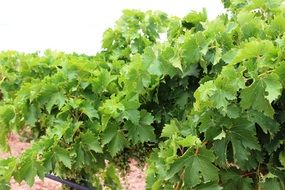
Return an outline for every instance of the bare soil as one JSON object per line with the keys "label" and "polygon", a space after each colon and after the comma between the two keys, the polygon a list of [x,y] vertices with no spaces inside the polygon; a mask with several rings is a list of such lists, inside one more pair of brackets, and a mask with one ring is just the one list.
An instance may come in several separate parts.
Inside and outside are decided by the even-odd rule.
{"label": "bare soil", "polygon": [[[144,190],[145,188],[145,169],[141,170],[141,169],[137,167],[137,164],[135,160],[131,160],[130,163],[130,171],[122,180],[122,184],[124,189],[127,190]],[[35,184],[31,187],[29,187],[25,182],[19,183],[21,184],[17,183],[13,178],[10,183],[11,190],[60,190],[61,188],[61,184],[52,180],[44,178],[44,182],[38,178],[35,179]],[[0,158],[6,158],[12,155],[13,156],[18,156],[26,149],[30,147],[30,143],[25,142],[21,142],[19,136],[14,134],[11,134],[8,139],[8,143],[10,147],[11,151],[8,153],[0,152]]]}

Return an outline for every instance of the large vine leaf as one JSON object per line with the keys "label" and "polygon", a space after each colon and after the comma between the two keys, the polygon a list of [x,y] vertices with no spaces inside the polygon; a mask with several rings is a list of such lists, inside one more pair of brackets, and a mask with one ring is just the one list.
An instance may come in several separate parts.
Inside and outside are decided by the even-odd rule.
{"label": "large vine leaf", "polygon": [[204,148],[200,148],[198,154],[194,151],[190,149],[182,156],[175,161],[171,166],[168,172],[167,178],[171,178],[172,176],[176,174],[180,171],[184,173],[184,175],[185,185],[189,187],[193,187],[201,183],[202,181],[203,183],[210,182],[215,182],[219,180],[218,173],[219,169],[215,166],[214,166],[212,162],[214,162],[215,158],[214,154],[211,151]]}
{"label": "large vine leaf", "polygon": [[258,111],[265,112],[263,113],[272,118],[274,114],[274,110],[266,97],[266,93],[265,89],[266,87],[265,83],[261,80],[256,80],[258,81],[255,81],[248,87],[242,90],[240,95],[241,101],[240,103],[242,108],[246,110],[247,109],[252,108]]}

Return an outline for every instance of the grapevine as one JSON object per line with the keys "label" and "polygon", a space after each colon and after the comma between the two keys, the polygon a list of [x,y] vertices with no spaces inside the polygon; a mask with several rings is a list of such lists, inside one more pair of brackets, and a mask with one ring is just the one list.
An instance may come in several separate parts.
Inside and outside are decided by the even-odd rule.
{"label": "grapevine", "polygon": [[[12,51],[0,52],[0,147],[4,150],[9,150],[6,140],[9,133],[30,131],[33,140],[31,148],[27,150],[19,157],[12,157],[0,160],[0,189],[9,189],[9,182],[12,177],[18,182],[25,181],[32,186],[36,175],[43,179],[46,174],[52,173],[62,178],[74,180],[90,187],[99,188],[122,189],[118,173],[127,171],[129,158],[137,159],[142,166],[147,161],[147,189],[155,190],[160,189],[218,189],[233,190],[262,189],[285,189],[285,130],[285,55],[285,8],[282,0],[222,0],[228,12],[209,22],[206,11],[199,12],[191,12],[183,18],[174,17],[158,11],[125,10],[114,28],[107,29],[103,36],[102,50],[93,56],[70,54],[48,50],[42,55],[38,53],[28,54]],[[161,40],[163,34],[167,34],[167,39]]]}

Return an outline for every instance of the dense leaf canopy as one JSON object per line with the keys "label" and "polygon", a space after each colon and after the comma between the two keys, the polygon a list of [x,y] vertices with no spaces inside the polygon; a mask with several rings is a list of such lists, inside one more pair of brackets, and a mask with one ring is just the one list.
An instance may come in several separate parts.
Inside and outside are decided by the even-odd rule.
{"label": "dense leaf canopy", "polygon": [[171,17],[161,12],[126,10],[113,28],[106,31],[103,36],[102,51],[93,56],[47,51],[42,55],[38,53],[27,54],[10,51],[0,53],[1,100],[0,105],[0,134],[1,148],[7,150],[6,137],[12,131],[22,132],[28,130],[34,140],[31,148],[27,150],[18,158],[12,157],[0,161],[0,179],[1,189],[8,189],[7,185],[13,176],[18,182],[24,180],[32,186],[35,176],[42,178],[48,173],[52,172],[64,178],[79,179],[88,185],[101,189],[102,185],[114,189],[121,189],[119,179],[115,174],[114,158],[140,144],[152,148],[148,161],[147,189],[214,189],[236,190],[259,189],[285,189],[285,132],[283,128],[285,124],[285,7],[282,0],[222,0],[228,12],[208,22],[206,12],[191,12],[183,18]]}

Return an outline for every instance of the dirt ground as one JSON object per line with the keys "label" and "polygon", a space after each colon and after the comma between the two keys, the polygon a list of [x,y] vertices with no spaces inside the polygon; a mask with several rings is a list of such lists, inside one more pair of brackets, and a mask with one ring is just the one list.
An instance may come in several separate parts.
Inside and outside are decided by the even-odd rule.
{"label": "dirt ground", "polygon": [[[130,166],[130,171],[122,182],[124,189],[129,190],[144,190],[145,188],[145,178],[144,171],[143,171],[137,167],[136,166],[136,161],[132,160],[131,159]],[[31,187],[28,186],[25,182],[19,183],[12,179],[10,183],[11,189],[12,190],[60,190],[61,188],[61,184],[57,182],[53,181],[49,179],[44,179],[44,181],[42,181],[38,178],[35,179],[35,184]],[[30,147],[29,143],[22,142],[19,140],[19,136],[15,135],[16,134],[11,134],[9,137],[8,142],[11,149],[11,153],[6,153],[0,152],[0,158],[6,158],[10,155],[17,156],[21,154],[24,150]]]}

